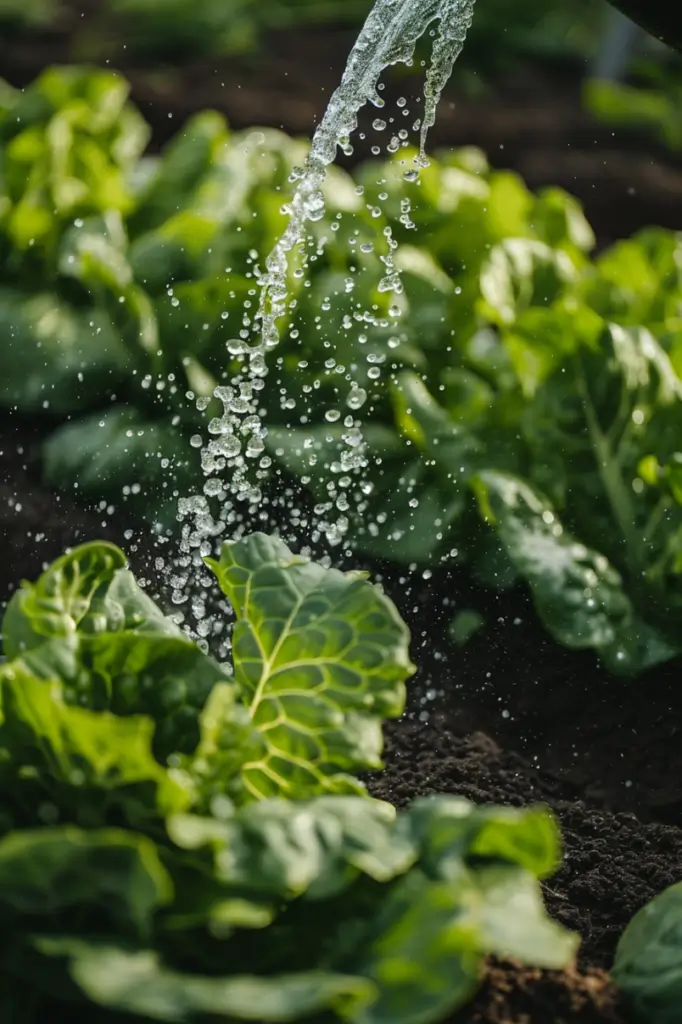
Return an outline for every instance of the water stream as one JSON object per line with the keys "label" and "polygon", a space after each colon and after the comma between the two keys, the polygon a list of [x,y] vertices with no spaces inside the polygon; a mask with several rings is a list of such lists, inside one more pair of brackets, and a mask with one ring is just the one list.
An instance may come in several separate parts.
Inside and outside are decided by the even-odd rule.
{"label": "water stream", "polygon": [[[258,414],[259,400],[268,372],[268,355],[279,345],[279,321],[296,306],[290,298],[287,281],[291,252],[300,249],[305,270],[308,258],[300,243],[305,241],[307,224],[321,220],[325,211],[322,189],[329,165],[335,160],[339,148],[348,150],[360,111],[368,102],[381,109],[385,104],[379,90],[380,75],[391,65],[413,62],[417,43],[429,29],[433,39],[431,61],[425,77],[423,113],[416,126],[421,137],[417,167],[406,172],[409,181],[417,178],[420,166],[427,166],[426,145],[429,128],[435,123],[437,104],[463,46],[473,14],[474,0],[376,0],[350,55],[341,80],[314,135],[306,165],[292,172],[293,193],[286,205],[287,227],[267,258],[260,280],[260,299],[257,313],[249,321],[248,338],[237,339],[231,353],[241,355],[243,371],[214,393],[223,405],[223,414],[208,425],[210,438],[201,451],[202,466],[206,479],[204,493],[180,500],[178,517],[182,524],[181,552],[172,570],[173,601],[179,606],[187,601],[188,589],[203,556],[213,553],[217,539],[236,518],[228,513],[241,501],[254,510],[261,498],[255,466],[264,462],[266,428]],[[401,285],[391,257],[396,244],[389,233],[385,275],[379,289],[400,291]],[[360,446],[356,435],[353,439],[354,464],[349,456],[348,468],[361,469]],[[343,522],[324,524],[330,540],[343,536]],[[209,499],[218,499],[219,510],[214,516]]]}

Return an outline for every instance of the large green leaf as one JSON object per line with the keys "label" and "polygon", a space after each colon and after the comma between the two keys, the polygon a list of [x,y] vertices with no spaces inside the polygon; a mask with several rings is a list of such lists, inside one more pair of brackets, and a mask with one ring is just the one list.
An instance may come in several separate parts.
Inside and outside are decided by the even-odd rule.
{"label": "large green leaf", "polygon": [[467,1003],[478,986],[484,956],[489,954],[515,958],[551,968],[567,967],[575,955],[579,939],[549,920],[544,909],[540,887],[531,875],[509,864],[470,871],[460,862],[458,876],[446,882],[429,880],[419,869],[410,873],[393,888],[369,929],[371,940],[350,962],[353,969],[375,982],[382,996],[358,1018],[359,1024],[417,1024],[440,1019]]}
{"label": "large green leaf", "polygon": [[[192,799],[191,785],[188,779],[163,768],[154,757],[151,750],[155,724],[151,718],[140,716],[119,717],[107,712],[96,712],[66,704],[60,682],[35,678],[19,665],[9,664],[0,673],[3,721],[0,727],[0,741],[9,754],[14,768],[33,775],[37,772],[47,785],[59,785],[62,798],[72,814],[78,815],[80,802],[92,811],[93,803],[87,804],[84,794],[95,791],[110,795],[112,799],[125,801],[127,792],[142,789],[151,796],[138,796],[134,814],[151,817],[184,809]],[[105,796],[96,807],[95,813],[106,817],[109,802]]]}
{"label": "large green leaf", "polygon": [[477,807],[467,800],[446,795],[415,800],[410,806],[408,816],[413,834],[421,838],[423,870],[434,878],[447,879],[451,872],[456,878],[461,860],[469,856],[516,864],[540,878],[544,878],[554,873],[560,862],[560,838],[558,826],[552,815],[544,808],[520,810],[496,807]]}
{"label": "large green leaf", "polygon": [[170,525],[175,522],[177,514],[177,499],[172,492],[192,479],[198,467],[193,464],[188,439],[162,419],[156,420],[146,418],[132,406],[119,406],[60,427],[51,436],[43,448],[43,470],[46,482],[51,485],[72,488],[85,498],[105,496],[115,504],[124,503],[152,521]]}
{"label": "large green leaf", "polygon": [[480,284],[482,297],[481,310],[492,323],[503,324],[513,322],[519,313],[532,306],[548,306],[561,297],[570,286],[578,280],[579,274],[576,266],[567,253],[536,240],[521,238],[507,238],[492,250],[481,272]]}
{"label": "large green leaf", "polygon": [[[152,632],[125,632],[78,636],[68,643],[61,640],[45,643],[22,655],[21,664],[38,677],[48,679],[59,678],[65,683],[63,693],[67,702],[98,711],[108,710],[119,716],[141,714],[150,716],[155,721],[154,752],[163,764],[170,754],[196,752],[197,759],[203,759],[204,749],[196,750],[201,735],[205,735],[205,720],[210,711],[205,705],[211,694],[228,679],[227,671],[185,637]],[[236,751],[230,746],[223,757],[234,757]],[[235,687],[227,685],[230,694]],[[224,722],[221,729],[230,727]],[[230,720],[235,716],[231,708]]]}
{"label": "large green leaf", "polygon": [[[461,514],[466,500],[459,489],[448,485],[445,464],[442,475],[432,469],[419,451],[401,438],[396,430],[376,423],[363,424],[361,446],[350,449],[345,439],[350,437],[348,428],[333,424],[302,429],[268,428],[267,445],[279,462],[300,477],[304,477],[319,505],[331,512],[333,506],[327,486],[334,486],[343,472],[344,460],[351,449],[354,457],[359,453],[367,468],[361,468],[354,482],[359,493],[357,505],[353,501],[347,515],[353,519],[354,533],[351,541],[354,550],[379,557],[388,556],[405,563],[415,562],[429,564],[443,545],[443,539]],[[456,425],[452,424],[454,436],[453,444],[459,436]],[[466,441],[461,442],[462,453],[466,450]],[[435,448],[439,442],[436,437],[432,442]],[[445,444],[442,455],[448,455]]]}
{"label": "large green leaf", "polygon": [[92,924],[101,925],[100,914],[109,923],[129,931],[131,927],[142,938],[149,934],[152,917],[158,908],[170,902],[173,892],[171,880],[160,859],[155,845],[140,834],[113,829],[83,831],[71,826],[54,826],[32,831],[16,831],[0,840],[0,903],[17,915],[34,915],[37,919],[68,912],[81,914],[87,909]]}
{"label": "large green leaf", "polygon": [[3,627],[4,650],[7,657],[12,658],[52,637],[68,637],[87,623],[93,600],[96,594],[109,586],[117,571],[125,567],[126,559],[122,552],[113,545],[106,543],[90,543],[82,546],[56,560],[34,585],[25,581],[13,597],[4,616]]}
{"label": "large green leaf", "polygon": [[559,924],[548,917],[543,902],[542,891],[537,879],[527,872],[508,864],[474,869],[472,892],[468,910],[477,921],[482,946],[487,953],[504,958],[515,958],[527,963],[552,969],[564,968],[573,961],[580,942],[579,936],[566,932]]}
{"label": "large green leaf", "polygon": [[669,888],[640,910],[628,926],[618,945],[613,970],[613,976],[636,1020],[649,1024],[678,1024],[682,1002],[682,882]]}
{"label": "large green leaf", "polygon": [[[267,800],[227,814],[220,821],[178,815],[169,822],[171,838],[189,851],[211,848],[218,876],[224,884],[239,887],[240,893],[294,899],[299,914],[288,926],[280,920],[284,945],[318,923],[317,904],[322,912],[332,898],[336,924],[321,950],[310,951],[343,972],[372,979],[380,997],[352,1020],[371,1023],[427,1024],[464,1004],[476,988],[484,955],[493,953],[551,967],[563,967],[572,960],[579,940],[548,919],[537,878],[553,871],[558,861],[558,830],[552,818],[542,810],[479,809],[468,801],[449,797],[424,798],[396,818],[390,806],[335,795],[293,805],[283,800]],[[367,887],[368,878],[385,888]]]}
{"label": "large green leaf", "polygon": [[159,225],[178,211],[178,196],[191,195],[201,180],[214,165],[229,138],[228,129],[224,118],[216,112],[206,111],[188,120],[183,131],[166,147],[140,197],[140,206],[133,218],[133,229],[137,235]]}
{"label": "large green leaf", "polygon": [[132,630],[180,636],[180,631],[160,610],[138,585],[132,573],[125,568],[126,558],[118,548],[108,542],[91,542],[80,546],[55,561],[33,585],[25,581],[10,601],[2,623],[4,653],[11,659],[42,644],[49,639],[70,637],[76,633],[95,634]]}
{"label": "large green leaf", "polygon": [[272,977],[245,976],[207,977],[177,973],[165,967],[153,950],[131,951],[113,946],[80,943],[67,939],[48,939],[38,942],[38,948],[50,955],[71,957],[70,969],[74,979],[93,1002],[156,1020],[173,1021],[194,1020],[199,1014],[229,1021],[282,1022],[295,1022],[322,1011],[332,1011],[342,1020],[355,1020],[359,1011],[374,999],[376,989],[367,979],[320,970]]}
{"label": "large green leaf", "polygon": [[252,719],[268,747],[261,758],[243,766],[243,782],[254,799],[281,794],[302,797],[319,792],[356,792],[362,787],[342,772],[380,766],[381,740],[380,718],[400,715],[404,701],[404,681],[414,670],[408,654],[409,634],[391,601],[356,573],[343,574],[294,555],[281,540],[256,533],[245,541],[224,544],[219,562],[208,560],[238,616],[233,638],[235,676]]}
{"label": "large green leaf", "polygon": [[357,1017],[358,1024],[419,1024],[444,1018],[471,998],[478,987],[482,958],[477,922],[463,912],[463,903],[471,893],[471,884],[464,867],[457,885],[427,879],[420,871],[412,871],[394,887],[379,910],[376,920],[371,922],[367,941],[349,961],[358,973],[371,979],[380,991],[380,998]]}
{"label": "large green leaf", "polygon": [[393,389],[394,406],[397,425],[402,436],[406,437],[426,455],[435,459],[437,463],[457,474],[470,470],[473,462],[481,451],[481,441],[461,424],[454,421],[445,409],[434,399],[418,375],[405,371],[398,376]]}
{"label": "large green leaf", "polygon": [[565,529],[548,502],[521,479],[493,471],[484,471],[473,477],[472,484],[485,519],[495,530],[510,559],[530,586],[538,612],[549,629],[562,643],[575,648],[593,647],[606,653],[626,642],[633,629],[634,619],[633,609],[624,592],[620,576],[604,556],[586,547]]}
{"label": "large green leaf", "polygon": [[173,841],[187,850],[210,846],[215,856],[215,873],[222,882],[274,897],[291,899],[305,894],[308,899],[321,900],[329,898],[348,888],[360,872],[379,882],[386,882],[406,872],[417,860],[421,838],[410,835],[409,829],[396,826],[396,813],[391,805],[358,797],[333,796],[293,803],[280,799],[271,799],[248,805],[224,821],[177,815],[169,821],[169,832]]}

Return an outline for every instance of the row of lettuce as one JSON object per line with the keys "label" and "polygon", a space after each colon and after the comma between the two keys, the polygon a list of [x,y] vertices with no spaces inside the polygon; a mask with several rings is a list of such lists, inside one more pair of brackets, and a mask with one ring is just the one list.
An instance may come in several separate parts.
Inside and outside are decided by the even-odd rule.
{"label": "row of lettuce", "polygon": [[[345,406],[349,390],[368,396],[360,413],[369,492],[349,519],[355,553],[428,566],[450,562],[467,567],[484,586],[507,587],[524,580],[549,631],[566,646],[594,649],[614,672],[634,673],[679,653],[682,601],[682,238],[653,227],[593,258],[594,236],[576,200],[554,188],[532,195],[514,173],[491,171],[478,150],[444,154],[410,182],[411,153],[396,134],[394,155],[349,173],[333,168],[326,186],[327,215],[315,224],[307,275],[292,268],[288,287],[299,305],[275,355],[263,395],[271,480],[286,471],[321,505],[333,494],[347,427],[325,415]],[[206,112],[187,124],[159,158],[145,156],[149,133],[122,80],[110,73],[73,68],[50,70],[25,91],[4,87],[0,96],[0,403],[26,414],[53,414],[69,422],[55,430],[43,448],[46,481],[93,501],[123,504],[166,529],[176,521],[177,498],[197,490],[202,473],[190,438],[206,440],[206,423],[223,409],[212,397],[215,386],[241,370],[243,315],[257,304],[259,261],[281,232],[292,170],[304,162],[307,146],[270,129],[232,134],[219,114]],[[399,295],[381,290],[388,229],[401,244],[395,256],[405,290]]]}
{"label": "row of lettuce", "polygon": [[[258,534],[223,546],[220,560],[207,562],[234,611],[232,665],[221,664],[195,646],[140,589],[117,547],[104,543],[89,543],[58,559],[35,584],[24,583],[7,608],[2,629],[6,660],[0,670],[0,898],[5,924],[0,963],[0,1005],[4,1020],[25,1024],[43,1021],[289,1021],[418,1024],[440,1021],[473,998],[487,955],[511,958],[555,969],[572,964],[579,940],[546,916],[540,882],[560,863],[559,832],[548,810],[478,807],[453,795],[417,799],[401,812],[368,796],[356,773],[381,767],[382,719],[401,715],[411,666],[408,631],[391,602],[360,573],[341,573],[296,556],[279,540]],[[681,901],[675,888],[640,912],[621,942],[614,974],[630,1007],[648,1024],[673,1024],[682,994]]]}

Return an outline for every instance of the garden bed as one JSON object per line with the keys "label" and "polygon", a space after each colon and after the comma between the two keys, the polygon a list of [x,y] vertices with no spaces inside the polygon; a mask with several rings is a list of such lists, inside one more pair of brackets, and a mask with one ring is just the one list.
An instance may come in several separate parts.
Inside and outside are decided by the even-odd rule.
{"label": "garden bed", "polygon": [[[460,794],[480,802],[500,802],[516,806],[538,801],[549,803],[559,817],[565,838],[566,863],[545,889],[550,911],[564,924],[582,933],[583,941],[578,970],[556,975],[502,963],[491,964],[476,1003],[456,1019],[459,1024],[581,1024],[625,1021],[616,994],[603,970],[611,965],[616,942],[636,910],[682,875],[682,756],[680,728],[679,664],[674,663],[636,683],[606,679],[590,657],[570,653],[550,642],[521,593],[482,602],[482,595],[455,576],[403,584],[400,573],[387,571],[384,584],[413,630],[412,657],[419,666],[405,718],[387,726],[386,771],[370,780],[372,792],[401,806],[417,795],[436,792]],[[36,481],[39,429],[9,417],[0,429],[0,526],[3,553],[0,588],[3,601],[23,576],[32,578],[70,543],[104,536],[132,550],[125,533],[135,525],[103,512],[90,514],[45,491]],[[476,600],[490,622],[462,653],[446,643],[446,629],[453,607],[443,608],[444,593],[456,607],[470,607]],[[149,543],[143,540],[131,559],[137,571],[150,578]]]}

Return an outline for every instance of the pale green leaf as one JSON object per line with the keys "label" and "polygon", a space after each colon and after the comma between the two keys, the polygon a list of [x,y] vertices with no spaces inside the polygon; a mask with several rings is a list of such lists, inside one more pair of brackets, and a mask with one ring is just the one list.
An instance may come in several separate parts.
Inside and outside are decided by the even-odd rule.
{"label": "pale green leaf", "polygon": [[3,620],[3,642],[6,656],[11,659],[53,638],[66,638],[78,632],[92,635],[130,630],[147,633],[156,632],[179,637],[181,632],[160,610],[138,585],[132,573],[125,568],[126,558],[118,548],[107,542],[91,542],[77,547],[54,562],[33,585],[25,581],[10,601]]}
{"label": "pale green leaf", "polygon": [[481,297],[481,312],[493,323],[500,324],[511,323],[520,312],[532,306],[549,306],[563,294],[569,286],[578,280],[578,269],[566,252],[536,240],[523,238],[505,238],[491,252],[481,272],[480,281]]}
{"label": "pale green leaf", "polygon": [[233,640],[235,675],[251,717],[268,747],[260,759],[243,765],[242,778],[253,798],[290,794],[300,798],[320,792],[360,792],[363,787],[340,772],[379,767],[382,742],[380,719],[401,714],[405,694],[404,681],[414,670],[408,655],[409,633],[390,600],[356,573],[344,574],[294,555],[281,540],[256,533],[245,541],[224,544],[219,562],[208,561],[238,615]]}
{"label": "pale green leaf", "polygon": [[18,766],[29,766],[66,786],[65,799],[70,788],[70,802],[78,804],[78,793],[92,788],[111,792],[142,784],[149,785],[154,796],[156,814],[164,814],[182,810],[191,802],[192,793],[189,781],[164,769],[155,759],[151,750],[155,726],[151,718],[140,716],[119,717],[107,712],[98,712],[67,705],[64,701],[61,682],[34,678],[18,665],[4,666],[0,674],[3,720],[0,730],[0,741]]}
{"label": "pale green leaf", "polygon": [[44,939],[37,943],[39,949],[50,955],[71,957],[70,969],[74,979],[93,1002],[156,1020],[171,1021],[190,1020],[204,1014],[229,1021],[284,1022],[296,1022],[315,1013],[332,1010],[342,1020],[354,1021],[361,1009],[375,998],[375,988],[367,979],[320,970],[286,975],[260,977],[256,976],[208,977],[176,973],[164,966],[155,952],[148,950],[133,952],[113,946],[99,946],[66,939]]}
{"label": "pale green leaf", "polygon": [[83,545],[56,560],[34,585],[25,581],[10,602],[4,617],[2,630],[5,654],[11,659],[53,637],[68,637],[84,625],[96,594],[110,585],[116,572],[125,566],[126,560],[122,552],[113,545],[102,541]]}

